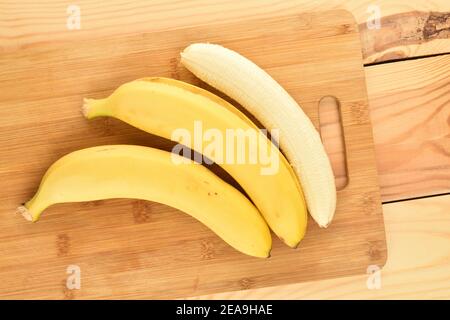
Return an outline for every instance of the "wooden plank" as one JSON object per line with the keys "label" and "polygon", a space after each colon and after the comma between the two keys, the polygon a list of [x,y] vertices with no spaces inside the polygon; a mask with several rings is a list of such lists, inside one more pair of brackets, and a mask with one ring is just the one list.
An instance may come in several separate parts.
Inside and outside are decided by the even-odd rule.
{"label": "wooden plank", "polygon": [[[0,5],[0,41],[3,51],[16,50],[34,43],[60,40],[65,41],[75,41],[119,34],[145,32],[184,27],[194,25],[238,21],[244,19],[288,14],[293,12],[320,11],[341,8],[348,10],[353,14],[360,27],[364,59],[365,63],[446,52],[450,52],[449,28],[450,24],[450,2],[446,0],[416,0],[412,1],[394,0],[362,0],[356,1],[336,0],[266,1],[252,0],[239,2],[230,0],[208,1],[166,1],[162,0],[144,1],[132,1],[118,0],[108,1],[108,5],[101,5],[96,1],[90,0],[77,2],[81,15],[81,30],[68,30],[66,24],[69,15],[67,12],[69,3],[59,0],[44,3],[23,1],[3,1]],[[381,29],[373,29],[371,22],[368,29],[367,21],[372,21],[379,10]]]}
{"label": "wooden plank", "polygon": [[359,26],[363,48],[364,63],[378,62],[442,53],[446,53],[450,52],[450,12],[444,12],[410,11],[382,17],[379,22],[380,28],[373,28],[372,24],[362,23]]}
{"label": "wooden plank", "polygon": [[388,259],[385,267],[381,269],[381,287],[372,286],[373,289],[368,289],[367,282],[376,283],[369,280],[369,275],[364,275],[267,288],[202,296],[197,298],[218,299],[450,299],[450,195],[387,204],[383,205],[388,247]]}
{"label": "wooden plank", "polygon": [[[387,81],[389,84],[389,78],[384,74],[389,74],[394,75],[398,72],[402,72],[405,70],[403,68],[395,69],[391,72],[388,70],[393,66],[397,65],[398,63],[386,65],[386,69],[383,69],[380,73],[374,72],[381,66],[376,66],[370,67],[370,70],[374,70],[373,72],[367,73],[368,89],[370,99],[371,97],[371,80],[373,73],[378,80],[374,82],[379,89],[377,91],[377,96],[382,97],[386,94],[393,94],[388,87],[383,86]],[[443,6],[433,1],[429,2],[421,2],[421,7],[415,7],[417,1],[411,1],[402,4],[393,2],[388,2],[387,4],[393,3],[392,10],[390,8],[388,11],[384,10],[381,12],[387,12],[393,14],[399,13],[406,11],[416,10],[443,11]],[[32,44],[28,42],[29,37],[35,37],[35,35],[28,34],[26,35],[21,35],[24,37],[20,37],[9,38],[4,41],[2,37],[6,29],[2,27],[2,23],[7,20],[0,19],[0,38],[2,39],[1,43],[3,52],[10,50],[21,49],[19,48],[26,49],[28,44]],[[34,3],[27,3],[27,10],[30,10],[24,19],[20,18],[19,21],[25,23],[25,27],[23,26],[15,26],[13,27],[17,27],[17,31],[20,32],[24,30],[24,28],[30,26],[29,21],[39,22],[32,28],[36,31],[41,30],[41,24],[43,21],[40,17],[36,17],[36,13],[40,10],[35,10]],[[124,142],[128,139],[124,136],[130,134],[129,130],[120,126],[118,126],[114,123],[108,123],[106,122],[102,125],[98,125],[93,129],[90,125],[86,125],[86,130],[92,130],[95,135],[100,133],[105,134],[114,130],[119,129],[118,135],[122,134]],[[406,92],[408,93],[408,100],[413,104],[422,94],[426,94],[426,92],[422,90],[420,84],[413,84],[413,88],[409,89],[400,85],[400,84],[404,82],[405,78],[397,77],[395,83],[399,85],[394,89],[403,92],[402,95]],[[443,43],[444,45],[449,42],[444,39],[440,39],[444,41],[440,43],[440,40],[435,40],[420,44],[417,46],[417,50],[415,50],[413,55],[418,55],[441,52],[443,51],[431,47],[431,44]],[[418,67],[411,67],[411,69],[415,69],[415,71],[409,74],[415,74],[415,78],[420,79],[429,72],[433,74],[443,74],[436,70],[446,70],[445,72],[449,70],[442,66],[436,66],[440,64],[437,64],[432,67],[427,67],[423,69]],[[442,132],[444,132],[443,139],[448,135],[448,130],[446,134],[445,131],[449,127],[445,125],[445,117],[439,116],[441,117],[434,117],[429,119],[430,127],[433,127],[433,126],[433,121],[438,120],[438,125],[434,128],[443,128]],[[61,121],[66,121],[65,125],[74,125],[68,119],[73,116],[72,111],[67,108],[62,108],[60,118],[61,116]],[[53,153],[49,153],[49,159],[47,160],[47,164],[60,154],[70,150],[66,147],[62,146],[58,146],[57,154]],[[411,183],[410,186],[417,187],[424,185],[426,186],[427,184],[434,175],[430,173],[425,175],[426,179],[421,180],[420,179],[421,183]],[[162,23],[170,26],[172,22],[176,24],[179,20],[170,22],[170,19],[163,21],[161,21],[165,19],[156,19],[155,24],[150,28],[157,27]],[[34,114],[30,114],[30,119],[33,121],[24,123],[24,125],[35,125],[36,121],[41,118],[43,118],[38,115]],[[439,141],[442,141],[439,137],[441,135],[433,133],[431,136],[425,135],[429,132],[421,132],[428,138],[432,136],[435,138],[430,138],[430,141],[433,141],[437,136]],[[415,170],[409,170],[404,172],[404,176],[408,176],[412,175],[421,174]],[[143,7],[137,7],[136,12],[130,9],[127,4],[123,3],[124,7],[129,9],[128,12],[135,13],[139,16],[139,11]],[[208,11],[217,4],[206,4],[206,7],[199,11],[204,12]],[[423,106],[429,106],[425,102],[420,104],[421,107],[417,106],[414,108],[416,113],[419,110],[423,111],[424,110]],[[24,105],[28,103],[31,108],[40,108],[41,106],[37,103],[32,103],[28,102],[24,102]],[[64,35],[68,40],[72,40],[76,39],[73,34],[65,33]],[[106,35],[109,27],[106,24],[102,26],[105,28],[103,31],[99,30],[90,30],[93,32],[101,32],[105,31]],[[2,14],[6,11],[8,13],[8,17],[15,16],[13,11],[9,12],[10,8],[8,6],[7,10],[3,11],[0,14]],[[39,42],[40,40],[47,41],[49,36],[50,35],[45,35],[45,37],[41,38],[38,37],[33,39]],[[62,106],[68,101],[62,97],[57,100]],[[196,19],[191,17],[182,17],[182,14],[180,14],[181,21],[187,21],[191,19]],[[360,12],[363,17],[363,14],[367,15],[364,10],[367,8],[363,5],[361,5]],[[432,169],[434,173],[439,175],[439,164]],[[108,22],[111,23],[108,17],[105,21],[104,19],[99,19],[98,23]],[[25,156],[30,158],[30,161],[32,161],[34,155],[25,153],[24,157]],[[213,16],[217,19],[220,14],[217,10],[217,12],[213,12]],[[158,11],[160,9],[156,10],[164,16],[168,13],[164,10]],[[57,40],[59,36],[50,33],[52,39]],[[381,135],[386,131],[388,134],[389,128],[386,130],[380,130],[377,132]],[[396,125],[402,125],[407,121],[396,121]],[[47,152],[51,152],[51,149],[43,146],[43,150]],[[420,162],[424,163],[425,170],[427,168],[426,164],[427,160],[422,159]],[[16,148],[19,149],[23,147],[19,141],[18,141]],[[438,281],[434,281],[435,288],[440,288]],[[407,52],[414,45],[410,44],[405,49]],[[412,193],[404,196],[408,197],[411,195],[417,194],[417,195],[421,194],[420,191],[417,193]],[[95,222],[99,223],[101,225],[102,220],[100,216]],[[7,112],[6,111],[5,114],[0,115],[3,117],[8,115],[10,116],[14,116]],[[438,156],[438,162],[446,159],[441,157],[442,153],[441,152],[441,156]],[[425,157],[435,160],[434,157],[427,154]],[[5,136],[9,139],[14,138],[13,134]],[[227,11],[225,19],[231,15],[234,15]],[[112,9],[118,2],[111,2]],[[145,139],[140,140],[141,145],[146,143]],[[6,23],[9,28],[11,20],[10,18]],[[426,194],[431,193],[435,193],[439,191],[427,191]],[[119,19],[120,22],[122,18],[116,16],[113,12],[112,15]],[[444,191],[449,189],[447,184],[447,187],[444,183]],[[80,35],[80,39],[85,38],[86,34]],[[392,105],[390,104],[396,101],[392,101],[390,102],[386,102],[386,105]],[[47,14],[42,10],[41,14],[44,16]],[[412,98],[417,95],[413,93],[418,91],[417,98]],[[395,170],[395,167],[391,166],[386,167]],[[148,26],[144,20],[143,26],[148,27]],[[64,19],[60,19],[62,23],[66,23]],[[422,144],[419,143],[414,144],[418,147]],[[10,47],[2,46],[9,43]],[[58,15],[59,6],[56,11],[56,15]],[[171,13],[173,8],[167,8]],[[1,9],[4,4],[6,3],[1,3],[0,5]],[[439,182],[438,185],[441,185],[439,188],[441,188],[443,184]],[[414,61],[410,61],[407,63],[413,63],[417,63]],[[437,82],[443,83],[441,78]],[[420,166],[417,166],[418,170],[422,170]],[[161,5],[154,7],[157,8],[161,8]],[[52,130],[47,133],[52,135]],[[255,11],[259,10],[255,5]],[[429,149],[425,149],[425,153],[429,151]],[[237,12],[238,15],[244,13],[240,12]],[[120,31],[117,27],[116,33]],[[19,167],[17,173],[22,169]],[[427,72],[421,73],[424,69]],[[136,204],[139,208],[142,205]],[[442,90],[437,90],[437,92],[442,92]],[[444,172],[446,172],[446,167],[444,167]],[[61,282],[61,288],[63,288],[63,284]],[[437,145],[442,146],[441,142]],[[210,17],[202,16],[208,19]],[[427,83],[430,83],[430,80],[427,80]],[[37,183],[37,177],[34,182]],[[218,4],[218,8],[220,8],[220,4]],[[22,14],[25,10],[21,10]],[[64,243],[64,241],[60,241],[60,243]],[[448,76],[448,73],[443,73]],[[449,96],[444,93],[444,96]],[[397,188],[397,191],[402,188]],[[447,7],[444,11],[449,9]],[[9,33],[11,30],[7,29]],[[2,169],[4,162],[2,162]],[[394,196],[397,197],[398,193]],[[82,9],[84,6],[82,3]],[[311,5],[315,7],[315,4]],[[72,32],[78,32],[77,30]],[[407,57],[408,55],[411,53],[407,53]],[[410,117],[414,117],[412,114]],[[62,220],[65,217],[61,217]],[[261,14],[264,15],[263,11]],[[375,3],[380,3],[379,1]],[[281,6],[285,5],[283,3]],[[114,259],[112,257],[111,261]],[[445,162],[442,163],[445,165]],[[38,177],[38,174],[35,175]],[[443,5],[445,6],[445,2]],[[14,21],[14,17],[12,20]],[[440,47],[439,45],[436,47]],[[432,58],[433,60],[436,58]],[[371,104],[373,103],[371,100]],[[424,143],[425,145],[428,143]],[[431,286],[428,288],[432,288]],[[169,15],[170,18],[170,12]],[[375,136],[376,139],[376,133]]]}
{"label": "wooden plank", "polygon": [[450,55],[406,61],[374,66],[365,68],[368,89],[371,118],[373,129],[379,178],[383,201],[395,200],[450,192]]}
{"label": "wooden plank", "polygon": [[[450,192],[450,127],[449,123],[450,107],[450,55],[434,57],[365,67],[369,100],[370,114],[373,130],[380,187],[383,202]],[[338,186],[342,186],[345,179],[345,149],[340,141],[338,113],[323,113],[321,118],[323,139],[332,163]]]}
{"label": "wooden plank", "polygon": [[[0,251],[5,258],[0,260],[1,277],[0,292],[9,297],[31,297],[44,292],[45,297],[60,298],[67,294],[60,282],[66,278],[64,271],[70,263],[80,265],[83,275],[83,288],[73,294],[79,298],[127,296],[161,298],[180,297],[236,289],[266,286],[362,273],[368,263],[385,264],[385,238],[364,75],[358,31],[351,15],[341,10],[210,25],[162,32],[87,40],[80,43],[40,43],[15,53],[5,53],[0,58],[2,89],[0,103],[0,157],[1,161],[0,182],[0,211],[5,218],[0,221]],[[12,214],[17,206],[32,195],[49,164],[65,153],[88,146],[120,143],[158,145],[160,140],[118,121],[106,120],[88,122],[79,114],[82,97],[100,97],[111,93],[118,85],[130,80],[151,75],[168,76],[195,83],[200,82],[179,63],[179,51],[192,42],[219,42],[251,58],[273,75],[299,101],[316,126],[318,121],[318,102],[323,95],[335,95],[341,103],[346,146],[349,184],[339,191],[335,218],[329,229],[322,229],[310,220],[306,237],[298,249],[293,251],[275,238],[270,259],[255,259],[235,251],[197,221],[167,206],[154,204],[143,210],[137,201],[106,201],[94,207],[72,204],[54,206],[34,225]],[[120,215],[121,225],[109,217]],[[28,279],[31,266],[36,274]]]}

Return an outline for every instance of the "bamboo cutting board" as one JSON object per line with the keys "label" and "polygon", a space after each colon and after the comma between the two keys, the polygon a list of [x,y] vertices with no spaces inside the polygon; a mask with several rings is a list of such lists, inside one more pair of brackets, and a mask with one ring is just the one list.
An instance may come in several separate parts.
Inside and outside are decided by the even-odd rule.
{"label": "bamboo cutting board", "polygon": [[[0,131],[1,190],[0,213],[0,297],[31,298],[173,298],[291,283],[365,273],[369,265],[383,266],[386,258],[385,236],[374,155],[359,37],[356,24],[350,14],[344,11],[331,11],[319,13],[302,13],[262,20],[248,20],[237,23],[206,25],[155,33],[151,32],[72,42],[52,42],[40,43],[2,54],[0,58]],[[335,219],[329,229],[320,229],[310,219],[307,235],[298,249],[290,249],[274,238],[272,257],[268,259],[251,258],[235,251],[205,227],[187,215],[161,204],[123,199],[82,203],[55,205],[46,211],[39,222],[32,224],[14,213],[17,206],[31,197],[46,169],[61,156],[77,149],[104,144],[136,144],[170,149],[171,143],[140,131],[113,119],[85,120],[80,113],[82,97],[98,98],[106,96],[122,83],[145,76],[166,76],[205,86],[179,64],[179,52],[191,42],[217,42],[240,52],[264,68],[292,94],[318,127],[318,103],[324,96],[333,95],[339,100],[345,145],[348,182],[338,193],[338,206]],[[67,267],[77,265],[81,272],[81,289],[71,291],[66,287]],[[229,179],[222,172],[215,170],[225,179]]]}

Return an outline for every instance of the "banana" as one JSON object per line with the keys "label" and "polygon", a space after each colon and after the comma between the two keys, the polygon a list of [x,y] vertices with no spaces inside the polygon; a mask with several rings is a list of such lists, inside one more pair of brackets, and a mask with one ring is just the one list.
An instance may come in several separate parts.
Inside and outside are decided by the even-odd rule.
{"label": "banana", "polygon": [[333,218],[336,207],[336,190],[333,172],[319,134],[310,120],[293,98],[266,72],[248,59],[233,51],[218,45],[212,44],[198,43],[189,45],[181,54],[181,61],[184,66],[200,79],[221,91],[236,101],[251,113],[268,129],[278,128],[280,135],[280,146],[289,161],[293,166],[303,188],[309,212],[320,227],[327,227]]}
{"label": "banana", "polygon": [[[145,78],[126,83],[114,91],[108,98],[100,99],[85,99],[83,110],[85,116],[89,119],[101,116],[115,117],[145,131],[171,140],[180,141],[173,137],[173,133],[181,128],[188,131],[191,137],[196,135],[196,123],[200,121],[205,131],[212,130],[225,138],[229,129],[238,130],[252,130],[260,135],[256,141],[258,152],[268,149],[272,157],[268,164],[278,163],[277,170],[269,174],[261,174],[267,168],[262,161],[240,163],[224,161],[218,154],[224,154],[228,155],[230,150],[221,149],[207,155],[211,160],[218,164],[238,182],[262,214],[272,230],[279,237],[289,246],[296,247],[306,232],[307,216],[307,211],[300,184],[288,162],[275,146],[259,130],[248,118],[232,105],[214,94],[192,85],[176,80],[164,78]],[[190,147],[201,154],[205,151],[201,145],[190,143]],[[249,148],[243,150],[247,159],[256,153]],[[237,144],[231,151],[239,152]]]}
{"label": "banana", "polygon": [[185,212],[204,224],[235,249],[250,256],[261,257],[268,257],[271,247],[271,237],[269,229],[255,206],[236,189],[219,178],[206,168],[193,162],[175,165],[170,152],[147,147],[127,145],[109,145],[89,148],[73,152],[61,158],[50,167],[42,179],[39,189],[32,199],[18,210],[28,221],[37,221],[42,212],[52,204],[118,198],[127,198],[148,200],[165,204]]}

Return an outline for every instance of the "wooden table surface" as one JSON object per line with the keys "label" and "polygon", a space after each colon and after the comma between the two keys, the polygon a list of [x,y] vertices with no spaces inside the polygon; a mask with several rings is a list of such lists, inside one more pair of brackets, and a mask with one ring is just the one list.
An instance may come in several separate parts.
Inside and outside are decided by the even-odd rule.
{"label": "wooden table surface", "polygon": [[[20,52],[21,48],[48,41],[76,41],[109,35],[169,29],[184,26],[198,25],[214,21],[235,21],[248,18],[276,16],[292,12],[327,10],[331,8],[343,8],[352,12],[359,25],[374,136],[388,247],[388,261],[379,273],[275,287],[209,295],[199,298],[243,298],[247,299],[338,298],[437,298],[450,299],[450,2],[446,0],[365,0],[271,1],[258,0],[244,1],[142,1],[111,0],[106,3],[89,0],[76,1],[81,17],[81,29],[69,30],[66,25],[68,15],[68,2],[60,0],[42,2],[5,0],[0,3],[0,52]],[[380,14],[380,29],[374,29],[372,19],[376,13]]]}

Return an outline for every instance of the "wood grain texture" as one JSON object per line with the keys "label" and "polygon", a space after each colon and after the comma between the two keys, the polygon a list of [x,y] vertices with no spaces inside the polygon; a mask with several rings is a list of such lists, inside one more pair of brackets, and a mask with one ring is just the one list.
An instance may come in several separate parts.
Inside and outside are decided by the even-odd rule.
{"label": "wood grain texture", "polygon": [[379,65],[365,68],[369,95],[369,102],[375,142],[378,171],[383,201],[389,201],[450,192],[450,55]]}
{"label": "wood grain texture", "polygon": [[[83,41],[79,43],[48,43],[31,46],[19,52],[2,54],[0,80],[4,84],[0,99],[1,157],[0,188],[2,192],[0,204],[0,249],[2,253],[0,291],[5,297],[86,298],[112,297],[155,298],[181,297],[222,291],[244,289],[362,273],[370,263],[383,265],[386,257],[385,237],[364,78],[357,27],[351,15],[340,10],[317,14],[293,14],[288,16],[190,28],[157,33],[148,33]],[[179,53],[186,45],[200,41],[218,42],[249,57],[271,73],[300,103],[314,122],[318,126],[318,103],[323,95],[334,95],[340,100],[346,147],[349,184],[339,192],[335,219],[328,229],[321,229],[310,221],[307,236],[298,250],[291,250],[275,239],[271,258],[267,260],[247,257],[233,250],[199,223],[175,210],[162,205],[123,200],[107,201],[85,204],[58,205],[51,208],[37,224],[30,224],[12,214],[17,206],[31,196],[48,166],[63,154],[84,147],[109,143],[124,143],[160,146],[166,143],[112,119],[88,122],[79,114],[82,97],[100,97],[109,94],[120,84],[136,78],[152,75],[167,76],[192,82],[199,83],[179,62]],[[69,264],[78,264],[83,272],[82,289],[69,295],[64,288],[65,270]]]}
{"label": "wood grain texture", "polygon": [[362,44],[363,42],[363,54],[365,63],[369,63],[393,60],[439,53],[450,53],[450,12],[442,12],[410,11],[382,17],[379,22],[381,28],[368,27],[372,24],[363,23],[359,25]]}
{"label": "wood grain texture", "polygon": [[[365,67],[370,109],[370,117],[373,129],[379,180],[383,201],[392,201],[436,194],[450,193],[450,55],[440,56]],[[333,113],[333,108],[325,108],[325,112],[321,115],[322,137],[333,166],[338,187],[344,185],[346,175],[345,152],[340,133],[339,113]]]}
{"label": "wood grain texture", "polygon": [[198,297],[212,299],[450,299],[450,195],[387,204],[383,205],[389,255],[386,265],[381,270],[381,288],[369,290],[367,286],[368,275],[355,276],[261,289],[224,293]]}
{"label": "wood grain texture", "polygon": [[[315,1],[305,0],[269,1],[251,0],[245,1],[223,0],[210,1],[206,0],[176,1],[155,0],[149,1],[142,0],[138,1],[113,0],[104,5],[92,0],[82,0],[76,2],[81,12],[81,29],[70,31],[66,26],[68,1],[56,0],[44,3],[31,1],[14,1],[8,0],[0,2],[0,42],[2,51],[16,50],[35,43],[51,41],[77,41],[113,35],[141,32],[151,32],[195,25],[238,21],[244,19],[288,14],[292,12],[320,11],[334,9],[345,9],[351,12],[359,24],[365,63],[446,52],[450,52],[449,27],[450,2],[446,0],[416,0],[412,1],[394,0],[323,0]],[[367,29],[367,21],[373,18],[374,6],[380,9],[381,29]]]}

